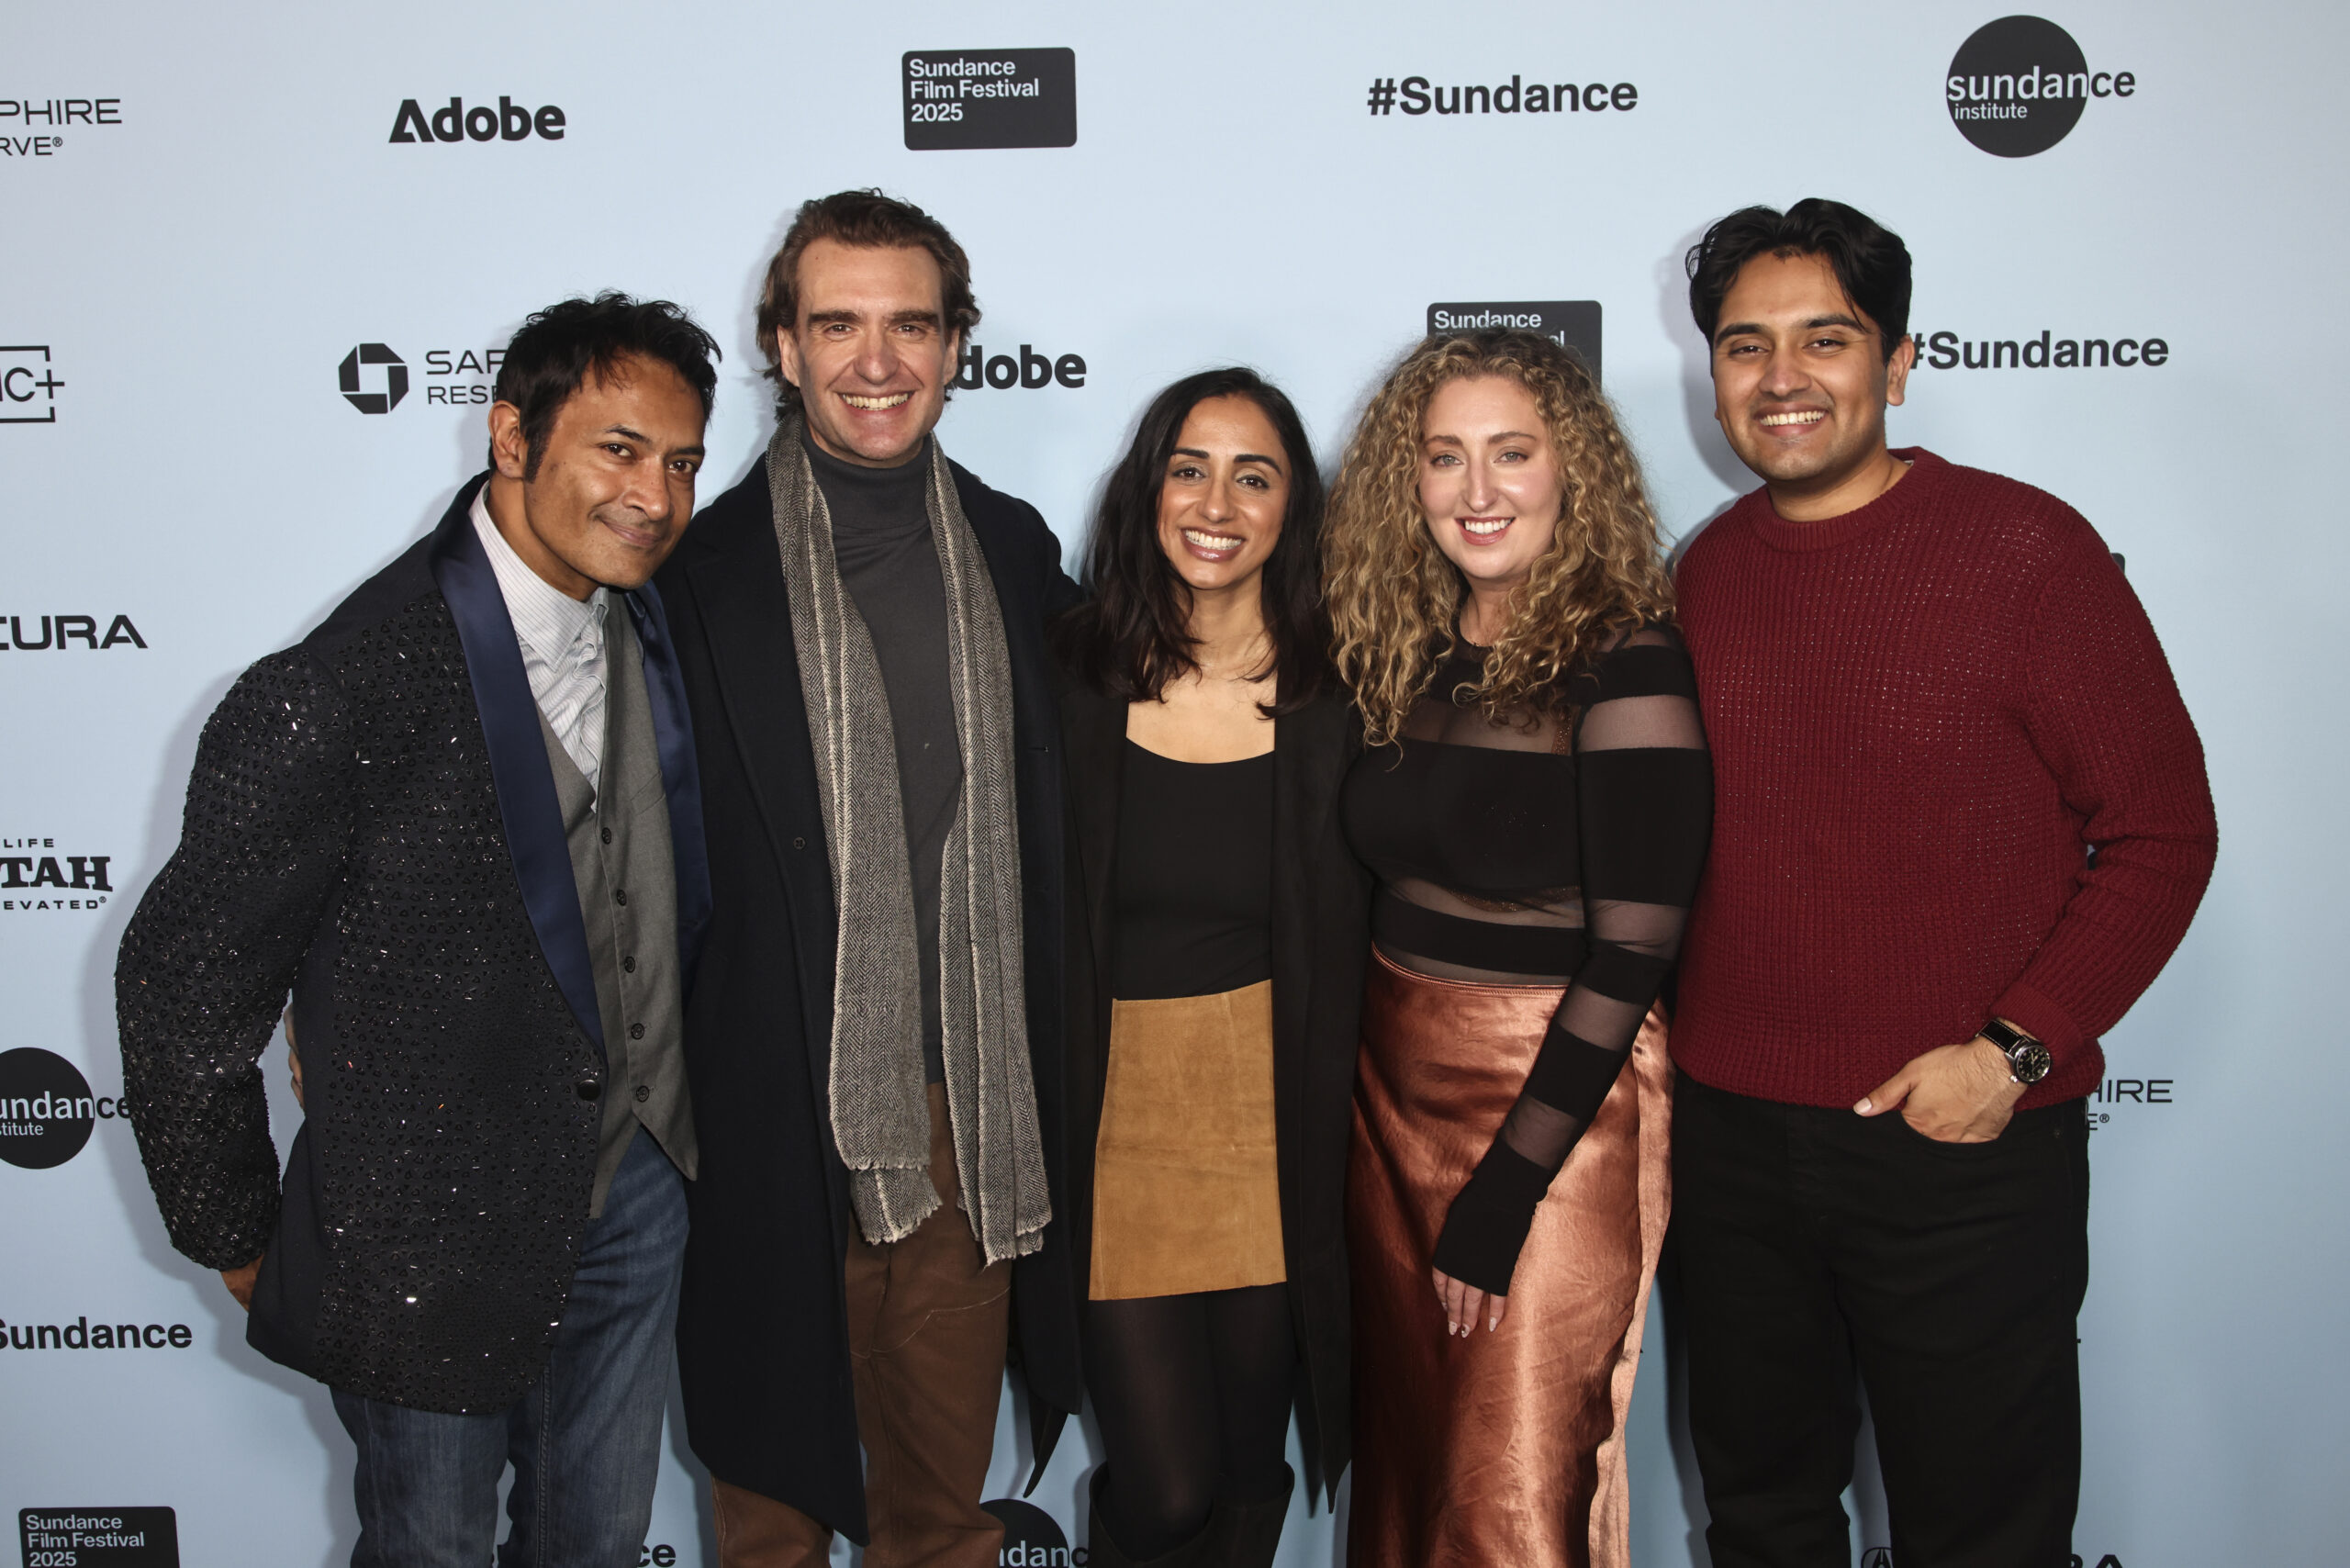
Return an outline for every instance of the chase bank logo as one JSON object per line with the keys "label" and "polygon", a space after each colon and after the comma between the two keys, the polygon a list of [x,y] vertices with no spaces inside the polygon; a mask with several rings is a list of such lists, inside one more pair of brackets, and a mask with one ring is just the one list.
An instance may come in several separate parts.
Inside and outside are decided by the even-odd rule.
{"label": "chase bank logo", "polygon": [[[339,367],[339,387],[345,399],[362,414],[384,414],[397,407],[409,389],[408,373],[404,360],[388,346],[380,342],[364,342],[355,346],[342,360]],[[377,378],[368,374],[367,367],[381,367],[381,390],[363,390],[363,385]]]}

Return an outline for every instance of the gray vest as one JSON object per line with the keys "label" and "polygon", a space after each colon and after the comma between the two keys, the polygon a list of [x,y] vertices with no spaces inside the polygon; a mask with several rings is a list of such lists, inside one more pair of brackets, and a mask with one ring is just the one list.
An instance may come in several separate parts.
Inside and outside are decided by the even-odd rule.
{"label": "gray vest", "polygon": [[638,643],[625,603],[613,602],[607,612],[605,737],[599,767],[600,790],[592,789],[541,715],[540,726],[554,776],[593,967],[607,1068],[599,1148],[590,1214],[600,1215],[608,1188],[640,1124],[687,1178],[697,1175],[698,1153],[682,1057],[681,980],[677,941],[677,913],[668,808]]}

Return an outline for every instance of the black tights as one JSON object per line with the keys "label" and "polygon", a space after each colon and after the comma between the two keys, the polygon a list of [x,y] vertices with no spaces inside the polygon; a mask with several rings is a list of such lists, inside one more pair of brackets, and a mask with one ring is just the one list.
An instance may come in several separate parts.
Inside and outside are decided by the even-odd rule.
{"label": "black tights", "polygon": [[1159,1556],[1196,1536],[1206,1524],[1219,1493],[1236,1503],[1265,1500],[1286,1490],[1284,1455],[1296,1356],[1285,1284],[1088,1304],[1083,1343],[1087,1379],[1106,1450],[1108,1478],[1100,1501],[1112,1537],[1127,1555],[1142,1561]]}

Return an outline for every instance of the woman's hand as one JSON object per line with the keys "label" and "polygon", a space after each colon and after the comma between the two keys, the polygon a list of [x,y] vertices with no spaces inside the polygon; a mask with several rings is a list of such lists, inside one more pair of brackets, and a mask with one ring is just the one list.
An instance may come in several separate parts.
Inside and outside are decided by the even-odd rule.
{"label": "woman's hand", "polygon": [[1440,1271],[1431,1271],[1439,1305],[1448,1318],[1448,1337],[1456,1334],[1465,1337],[1472,1333],[1481,1311],[1489,1315],[1486,1325],[1489,1332],[1496,1331],[1505,1316],[1507,1296],[1485,1293]]}

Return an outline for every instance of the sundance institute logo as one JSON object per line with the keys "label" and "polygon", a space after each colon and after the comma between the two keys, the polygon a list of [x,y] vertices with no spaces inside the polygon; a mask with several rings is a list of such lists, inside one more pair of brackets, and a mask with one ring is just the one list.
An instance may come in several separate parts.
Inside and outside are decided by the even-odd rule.
{"label": "sundance institute logo", "polygon": [[97,1102],[81,1070],[63,1058],[37,1047],[23,1047],[0,1053],[0,1159],[22,1169],[50,1169],[67,1162],[87,1144],[97,1114]]}
{"label": "sundance institute logo", "polygon": [[2019,158],[2043,152],[2061,141],[2077,124],[2089,98],[2132,97],[2138,84],[2132,72],[2090,72],[2080,46],[2056,24],[2035,17],[2013,16],[1989,23],[1968,38],[1953,59],[1944,84],[1946,106],[1955,127],[1974,146],[1999,157]]}
{"label": "sundance institute logo", "polygon": [[1004,1527],[997,1561],[1002,1568],[1085,1568],[1091,1555],[1084,1547],[1071,1548],[1060,1525],[1045,1510],[1023,1500],[1008,1498],[983,1502],[982,1509],[998,1519]]}
{"label": "sundance institute logo", "polygon": [[[406,364],[394,350],[381,342],[366,342],[356,345],[341,361],[338,372],[339,387],[345,399],[363,414],[386,414],[397,407],[408,392],[409,381]],[[366,367],[382,367],[381,390],[363,390],[363,384],[375,378],[366,375]]]}

